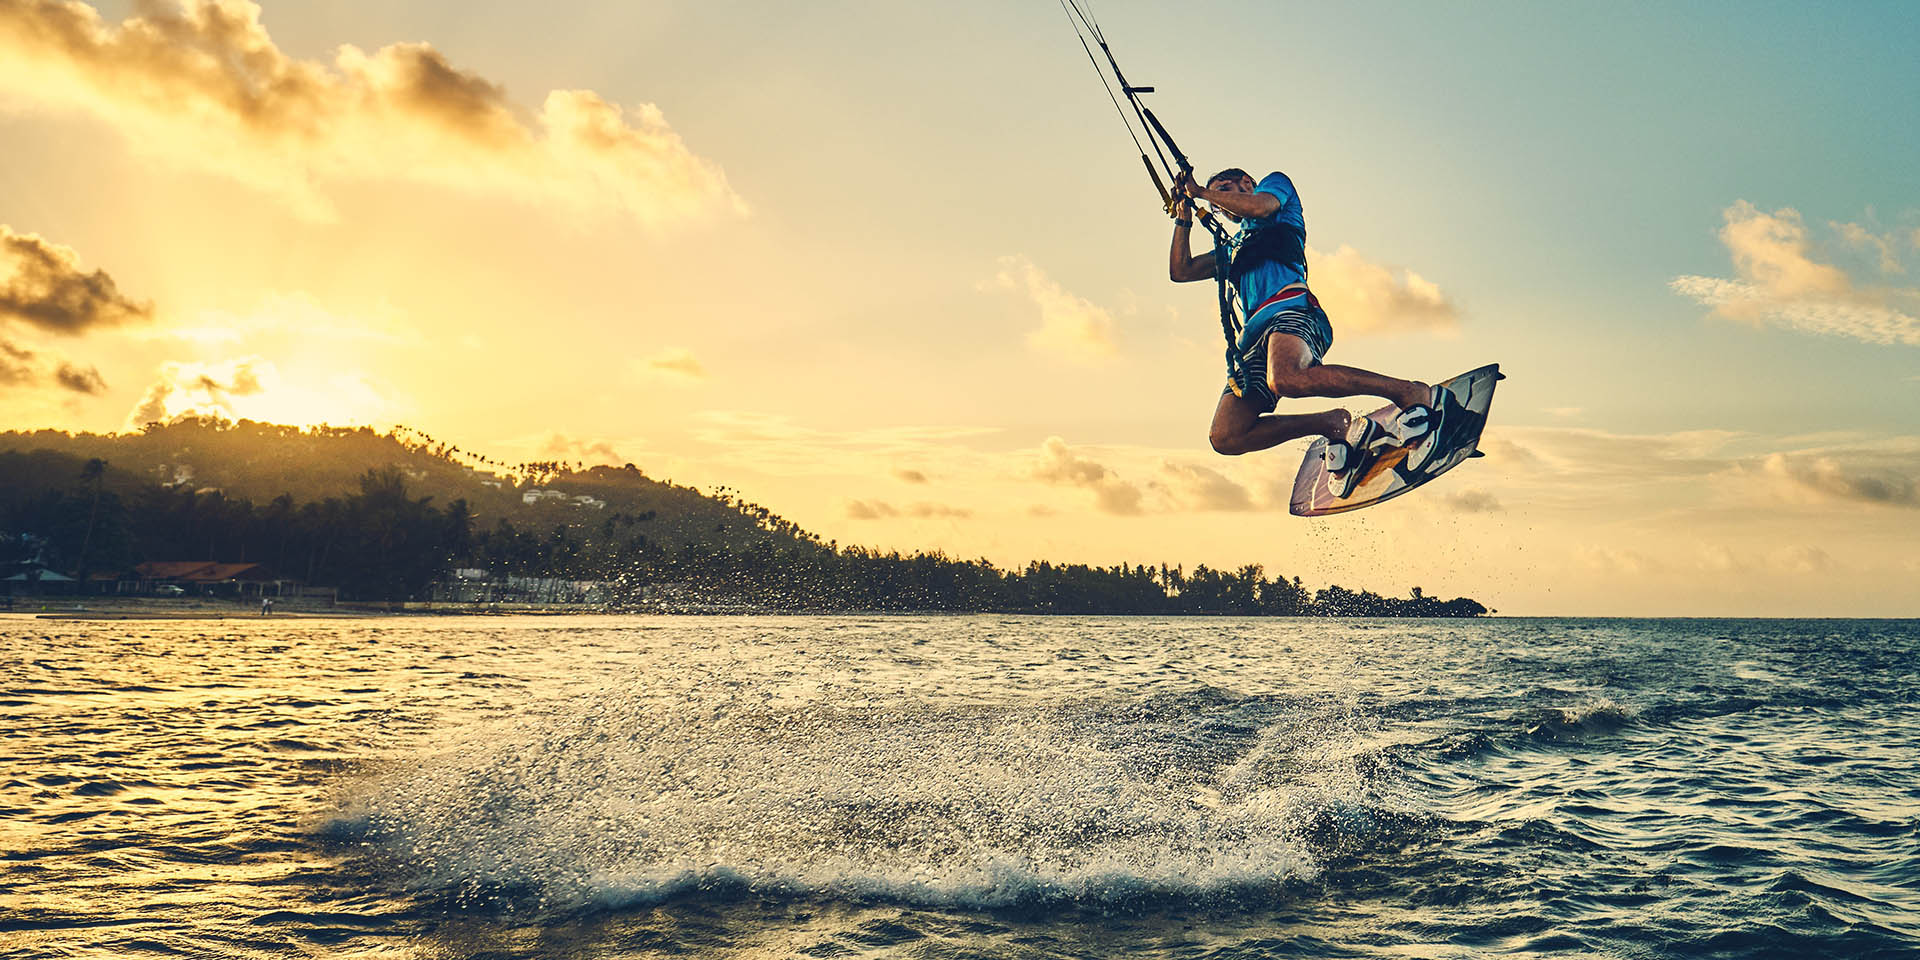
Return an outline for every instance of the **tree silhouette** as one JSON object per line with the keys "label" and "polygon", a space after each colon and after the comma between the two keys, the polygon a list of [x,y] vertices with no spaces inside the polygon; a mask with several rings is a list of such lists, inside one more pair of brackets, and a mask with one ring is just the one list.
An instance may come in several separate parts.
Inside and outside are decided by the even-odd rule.
{"label": "tree silhouette", "polygon": [[77,579],[84,583],[89,577],[89,553],[91,548],[101,494],[101,486],[108,464],[106,460],[97,457],[88,459],[81,471],[81,475],[91,488],[87,525],[80,549],[77,568]]}
{"label": "tree silhouette", "polygon": [[[0,541],[10,559],[40,556],[60,570],[125,569],[142,560],[252,560],[310,584],[337,587],[343,599],[421,600],[446,592],[454,568],[481,568],[499,585],[509,577],[543,581],[590,581],[617,606],[722,603],[795,610],[970,610],[1051,613],[1391,616],[1478,616],[1488,611],[1471,599],[1438,600],[1417,587],[1404,599],[1330,586],[1312,593],[1301,582],[1251,564],[1233,570],[1133,563],[1104,567],[1036,561],[1012,570],[932,552],[885,552],[824,539],[722,484],[709,494],[649,477],[635,464],[587,467],[550,461],[517,464],[504,475],[476,475],[457,458],[492,463],[405,426],[383,435],[366,428],[312,428],[187,418],[121,435],[0,433]],[[606,505],[595,511],[575,500],[523,503],[522,494],[536,484]]]}

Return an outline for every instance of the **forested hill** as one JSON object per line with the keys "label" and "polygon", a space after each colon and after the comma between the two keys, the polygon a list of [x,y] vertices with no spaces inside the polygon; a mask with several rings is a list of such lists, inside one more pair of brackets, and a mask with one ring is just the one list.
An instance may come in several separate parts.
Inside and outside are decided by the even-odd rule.
{"label": "forested hill", "polygon": [[1065,613],[1199,613],[1309,615],[1476,616],[1488,611],[1472,599],[1439,600],[1414,587],[1405,599],[1329,587],[1310,592],[1300,581],[1249,566],[1232,571],[1121,564],[1111,567],[1035,562],[1018,571],[923,552],[905,556],[824,542],[761,506],[649,478],[636,465],[584,467],[553,462],[506,464],[411,433],[187,419],[127,435],[0,432],[0,563],[110,580],[146,561],[214,561],[264,564],[281,577],[337,589],[346,600],[404,600],[443,597],[454,569],[479,569],[495,581],[524,578],[590,581],[612,606],[630,605],[664,593],[689,602],[747,603],[782,609],[984,610]]}
{"label": "forested hill", "polygon": [[[428,497],[440,509],[464,499],[477,529],[491,529],[504,519],[519,529],[601,525],[614,516],[645,517],[650,540],[672,550],[689,543],[741,552],[760,546],[786,546],[815,538],[764,508],[647,477],[635,466],[576,468],[554,461],[506,464],[452,447],[365,428],[294,427],[243,421],[188,418],[127,434],[71,434],[54,431],[0,433],[0,451],[45,451],[107,461],[106,488],[126,497],[147,486],[265,505],[282,496],[299,506],[353,493],[368,471],[399,470],[410,497]],[[6,476],[20,478],[33,488],[70,484],[69,464],[42,463],[38,469],[10,459]],[[547,499],[527,505],[523,495],[534,488],[550,494]],[[584,495],[605,504],[598,508],[573,499]]]}

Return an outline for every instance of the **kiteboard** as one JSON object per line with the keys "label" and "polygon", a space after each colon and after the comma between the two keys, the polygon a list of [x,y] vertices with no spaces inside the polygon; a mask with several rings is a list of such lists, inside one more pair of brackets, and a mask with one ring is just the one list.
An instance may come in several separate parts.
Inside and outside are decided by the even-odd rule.
{"label": "kiteboard", "polygon": [[[1357,510],[1398,496],[1427,483],[1470,458],[1482,456],[1477,447],[1498,380],[1505,379],[1496,364],[1489,364],[1443,382],[1449,393],[1449,405],[1442,419],[1440,446],[1423,471],[1416,473],[1406,468],[1407,447],[1387,448],[1360,465],[1362,475],[1347,497],[1335,496],[1322,460],[1327,439],[1316,439],[1308,450],[1292,489],[1290,512],[1297,516],[1318,516]],[[1367,415],[1384,427],[1392,420],[1399,408],[1391,403]]]}

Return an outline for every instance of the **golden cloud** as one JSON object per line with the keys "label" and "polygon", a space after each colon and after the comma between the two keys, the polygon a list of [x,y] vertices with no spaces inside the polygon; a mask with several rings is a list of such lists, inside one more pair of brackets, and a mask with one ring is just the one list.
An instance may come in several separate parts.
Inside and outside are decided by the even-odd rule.
{"label": "golden cloud", "polygon": [[1046,438],[1041,449],[1041,459],[1034,469],[1035,478],[1051,483],[1074,486],[1093,490],[1097,508],[1106,513],[1131,516],[1142,513],[1143,493],[1137,486],[1122,480],[1108,467],[1075,453],[1062,438],[1055,436]]}
{"label": "golden cloud", "polygon": [[964,519],[973,516],[973,511],[944,504],[923,501],[910,504],[903,507],[896,507],[888,502],[876,500],[849,500],[846,506],[846,513],[849,518],[863,520],[886,519],[904,516],[919,519]]}
{"label": "golden cloud", "polygon": [[1024,292],[1039,310],[1041,325],[1028,334],[1029,347],[1078,363],[1098,362],[1114,357],[1119,352],[1114,335],[1115,322],[1109,312],[1084,299],[1069,293],[1026,257],[1001,257],[992,285],[996,289]]}
{"label": "golden cloud", "polygon": [[1329,255],[1309,248],[1307,254],[1312,286],[1339,334],[1365,335],[1416,332],[1452,333],[1458,330],[1459,311],[1437,285],[1411,270],[1396,268],[1370,261],[1351,246],[1343,245]]}
{"label": "golden cloud", "polygon": [[[124,297],[105,270],[83,271],[76,252],[33,234],[18,234],[8,226],[0,223],[0,326],[13,326],[74,338],[95,329],[151,319],[153,307]],[[99,395],[108,388],[98,369],[55,358],[50,368],[40,366],[38,352],[0,337],[0,386],[16,386],[39,383],[46,375],[56,387],[78,394]]]}
{"label": "golden cloud", "polygon": [[28,386],[40,383],[50,373],[52,383],[57,387],[74,393],[98,395],[106,391],[107,385],[96,367],[85,367],[63,360],[57,361],[50,371],[39,362],[40,355],[34,351],[0,338],[0,387]]}
{"label": "golden cloud", "polygon": [[1162,462],[1161,469],[1183,504],[1192,510],[1236,512],[1254,510],[1253,497],[1246,488],[1218,471],[1202,466],[1180,463],[1169,460]]}
{"label": "golden cloud", "polygon": [[559,461],[618,466],[627,462],[608,441],[576,438],[556,433],[550,435],[540,448],[539,455],[544,458]]}
{"label": "golden cloud", "polygon": [[669,348],[643,361],[642,368],[643,372],[651,374],[662,374],[675,378],[698,381],[706,379],[707,373],[698,359],[690,350],[683,348]]}
{"label": "golden cloud", "polygon": [[[1920,289],[1861,289],[1841,268],[1815,260],[1810,236],[1800,214],[1789,207],[1766,214],[1744,199],[1723,212],[1725,223],[1719,235],[1730,254],[1738,279],[1691,276],[1676,277],[1668,284],[1673,291],[1712,308],[1716,315],[1757,325],[1772,324],[1805,332],[1846,337],[1872,343],[1920,345],[1920,321],[1896,304],[1920,302]],[[1859,246],[1867,235],[1863,229],[1849,231],[1846,225],[1836,225],[1845,241]],[[1890,255],[1891,247],[1880,248],[1882,256]]]}
{"label": "golden cloud", "polygon": [[259,394],[266,389],[265,381],[274,377],[273,366],[258,356],[252,356],[218,363],[172,362],[162,365],[157,378],[128,417],[128,427],[137,429],[153,422],[165,422],[185,416],[209,416],[233,419],[237,416],[232,399]]}
{"label": "golden cloud", "polygon": [[1876,263],[1881,272],[1887,274],[1902,274],[1906,272],[1898,254],[1899,240],[1894,234],[1877,234],[1862,225],[1849,222],[1829,222],[1829,226],[1851,247],[1876,254]]}
{"label": "golden cloud", "polygon": [[397,43],[370,53],[342,45],[329,63],[296,59],[279,49],[260,22],[260,6],[247,0],[135,0],[136,15],[116,25],[105,23],[93,7],[73,0],[0,0],[0,90],[35,104],[86,112],[113,124],[134,145],[189,168],[206,170],[283,197],[303,216],[325,219],[332,213],[323,185],[332,180],[402,180],[512,196],[530,203],[558,205],[584,215],[613,209],[655,227],[720,213],[743,215],[747,209],[717,166],[693,154],[652,103],[624,109],[586,90],[553,90],[530,116],[513,105],[498,85],[454,66],[428,44]]}
{"label": "golden cloud", "polygon": [[71,363],[61,362],[54,373],[54,382],[62,388],[73,392],[91,395],[97,395],[106,391],[107,385],[97,369],[93,367],[81,368]]}
{"label": "golden cloud", "polygon": [[31,362],[36,358],[34,352],[18,346],[0,338],[0,387],[32,383],[38,377]]}
{"label": "golden cloud", "polygon": [[87,272],[80,268],[78,256],[72,249],[49,242],[35,234],[20,234],[0,223],[0,320],[9,320],[49,332],[71,336],[96,328],[151,318],[152,306],[135,302],[120,294],[112,278],[102,270]]}
{"label": "golden cloud", "polygon": [[1799,490],[1821,498],[1920,509],[1920,486],[1914,478],[1920,474],[1920,456],[1903,464],[1886,462],[1864,462],[1861,457],[1835,453],[1813,454],[1791,454],[1776,452],[1762,460],[1761,473]]}

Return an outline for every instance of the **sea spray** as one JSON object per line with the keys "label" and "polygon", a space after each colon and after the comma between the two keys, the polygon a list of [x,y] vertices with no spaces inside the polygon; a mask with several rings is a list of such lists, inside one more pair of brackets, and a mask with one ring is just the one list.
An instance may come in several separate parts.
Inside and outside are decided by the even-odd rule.
{"label": "sea spray", "polygon": [[1351,704],[1195,691],[1127,702],[1093,700],[1043,706],[971,705],[867,696],[856,702],[737,684],[700,684],[671,702],[625,695],[616,681],[601,692],[462,731],[459,743],[437,754],[392,764],[360,784],[338,826],[374,843],[421,887],[471,901],[507,901],[557,909],[658,902],[695,892],[980,907],[1234,897],[1312,879],[1318,872],[1317,849],[1349,838],[1384,796],[1358,767]]}

